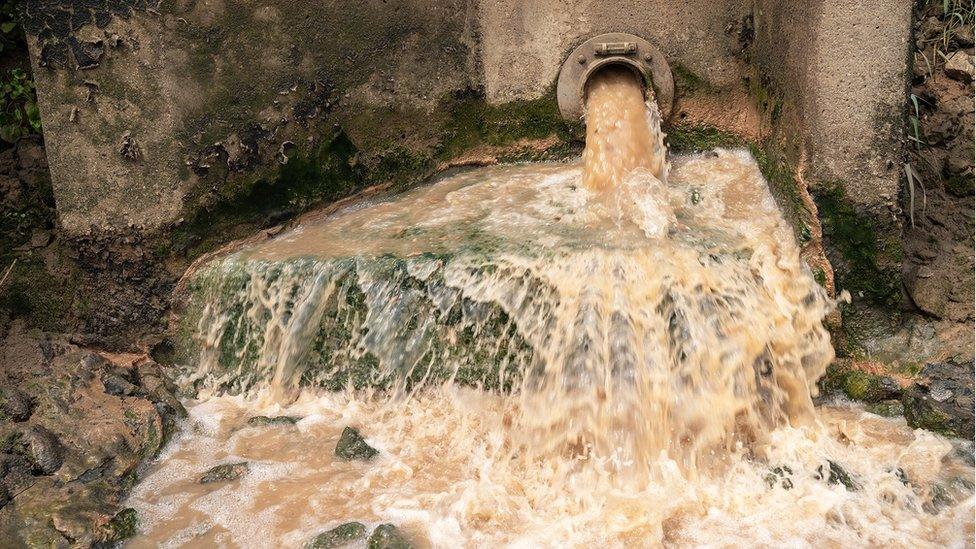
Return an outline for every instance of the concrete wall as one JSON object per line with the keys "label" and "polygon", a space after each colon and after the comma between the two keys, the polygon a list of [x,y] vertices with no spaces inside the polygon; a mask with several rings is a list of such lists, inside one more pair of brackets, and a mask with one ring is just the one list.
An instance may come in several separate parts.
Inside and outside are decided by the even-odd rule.
{"label": "concrete wall", "polygon": [[857,204],[892,215],[898,190],[900,110],[903,101],[910,5],[902,0],[792,0],[607,1],[598,3],[565,0],[137,0],[78,3],[55,0],[29,0],[25,12],[60,220],[67,232],[156,231],[178,224],[194,211],[262,178],[269,179],[292,147],[311,155],[338,127],[351,138],[359,162],[376,147],[402,146],[412,150],[443,150],[452,125],[444,98],[476,95],[493,104],[536,99],[547,93],[568,50],[590,35],[614,29],[647,37],[664,52],[673,66],[715,88],[735,88],[756,72],[798,108],[810,175],[821,180],[841,180]]}
{"label": "concrete wall", "polygon": [[802,133],[809,157],[808,176],[812,183],[828,181],[841,182],[855,203],[887,218],[895,218],[902,164],[911,18],[911,3],[900,0],[759,0],[756,5],[756,36],[755,61],[761,73],[772,81],[776,90],[800,108]]}
{"label": "concrete wall", "polygon": [[479,3],[479,25],[481,32],[483,76],[488,99],[497,103],[541,95],[555,80],[562,62],[572,49],[591,36],[608,32],[626,32],[645,38],[657,46],[672,64],[678,64],[719,87],[737,84],[742,74],[742,61],[737,57],[736,45],[738,25],[751,11],[750,0],[686,1],[682,2],[610,0],[599,2],[581,2],[577,0],[484,0]]}
{"label": "concrete wall", "polygon": [[906,113],[912,9],[911,3],[898,0],[758,0],[755,11],[756,40],[752,54],[762,85],[786,115],[775,129],[797,143],[796,163],[804,185],[815,198],[829,261],[837,273],[838,287],[850,290],[855,300],[887,308],[897,308],[904,302],[901,267],[903,257],[901,195],[907,139]]}
{"label": "concrete wall", "polygon": [[39,0],[28,3],[26,22],[60,219],[66,231],[78,233],[135,229],[150,231],[178,222],[184,214],[222,192],[227,179],[260,177],[277,166],[282,145],[289,142],[308,150],[331,131],[336,111],[355,115],[359,105],[428,109],[445,94],[475,85],[479,78],[474,51],[474,6],[467,0],[343,0],[199,0],[72,2]]}

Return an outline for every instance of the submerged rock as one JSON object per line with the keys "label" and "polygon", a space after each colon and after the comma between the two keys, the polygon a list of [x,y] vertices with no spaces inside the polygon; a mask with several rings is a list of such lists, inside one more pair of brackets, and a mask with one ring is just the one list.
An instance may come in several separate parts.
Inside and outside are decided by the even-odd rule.
{"label": "submerged rock", "polygon": [[973,361],[959,363],[949,362],[928,364],[924,368],[919,379],[906,391],[902,401],[905,411],[905,416],[910,426],[929,430],[949,436],[955,436],[971,440],[974,436],[974,394]]}
{"label": "submerged rock", "polygon": [[869,404],[866,408],[867,411],[883,417],[896,417],[904,415],[904,406],[899,400],[887,400],[881,402]]}
{"label": "submerged rock", "polygon": [[792,489],[794,487],[792,479],[793,472],[790,467],[785,465],[773,468],[765,477],[765,481],[768,487],[772,488],[779,484],[783,489],[788,490]]}
{"label": "submerged rock", "polygon": [[199,480],[199,484],[206,484],[216,482],[236,480],[241,478],[249,472],[249,466],[248,462],[238,462],[236,463],[222,464],[209,469]]}
{"label": "submerged rock", "polygon": [[382,524],[376,528],[367,540],[367,549],[411,549],[413,546],[396,526],[389,524]]}
{"label": "submerged rock", "polygon": [[[843,484],[848,491],[856,491],[861,488],[852,478],[846,470],[834,461],[828,459],[827,481],[830,484]],[[825,474],[823,464],[817,468],[817,479],[823,479]]]}
{"label": "submerged rock", "polygon": [[264,416],[256,416],[248,419],[246,424],[249,426],[264,426],[287,425],[293,425],[298,422],[301,418],[290,416],[276,416],[272,417]]}
{"label": "submerged rock", "polygon": [[328,531],[318,535],[308,546],[313,549],[327,549],[345,546],[354,541],[360,540],[366,538],[367,530],[364,524],[357,522],[349,522],[338,526]]}
{"label": "submerged rock", "polygon": [[335,455],[342,460],[369,460],[376,456],[379,452],[374,448],[369,445],[356,429],[347,426],[342,433],[335,449]]}

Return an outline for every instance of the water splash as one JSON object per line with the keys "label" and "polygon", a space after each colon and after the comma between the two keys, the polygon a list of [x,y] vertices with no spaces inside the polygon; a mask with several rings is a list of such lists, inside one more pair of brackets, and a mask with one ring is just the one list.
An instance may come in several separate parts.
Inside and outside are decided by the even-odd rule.
{"label": "water splash", "polygon": [[[573,451],[613,457],[643,473],[662,450],[693,467],[712,452],[756,441],[774,426],[811,420],[811,391],[833,354],[821,321],[834,305],[801,261],[790,230],[779,214],[754,161],[745,152],[721,151],[715,154],[677,159],[669,186],[640,169],[630,173],[611,201],[579,184],[584,172],[576,165],[539,165],[491,168],[451,178],[388,202],[350,210],[215,264],[201,279],[215,281],[199,325],[204,351],[194,377],[202,385],[235,392],[268,385],[285,393],[302,385],[395,386],[404,379],[403,390],[453,377],[511,391],[523,410],[512,419],[512,434],[542,453]],[[658,230],[661,210],[671,213],[665,230]]]}
{"label": "water splash", "polygon": [[[816,424],[773,429],[765,450],[758,454],[741,447],[726,455],[726,463],[691,478],[664,454],[651,463],[657,472],[655,482],[620,485],[615,461],[557,455],[534,459],[512,454],[508,420],[518,407],[502,394],[445,386],[396,402],[363,394],[306,392],[288,406],[259,398],[215,397],[191,405],[189,422],[156,463],[145,473],[126,504],[139,510],[140,533],[128,547],[212,546],[262,548],[302,546],[319,533],[354,519],[370,526],[393,521],[420,547],[625,547],[758,545],[776,547],[972,547],[974,507],[972,492],[973,471],[960,456],[971,450],[924,431],[911,431],[902,420],[890,420],[847,407],[822,409]],[[332,452],[345,425],[357,426],[381,455],[367,464],[335,460]],[[233,484],[201,485],[195,480],[213,464],[249,460],[252,473]],[[282,414],[304,418],[294,426],[247,427],[248,416]],[[830,475],[831,462],[853,481],[851,490]]]}
{"label": "water splash", "polygon": [[[773,546],[971,545],[973,532],[972,447],[849,408],[814,409],[811,396],[833,352],[821,321],[835,305],[802,263],[791,229],[780,215],[754,160],[742,150],[666,159],[659,117],[627,72],[598,73],[589,89],[585,163],[491,167],[446,178],[392,200],[359,204],[213,263],[195,276],[191,290],[197,296],[199,361],[188,366],[185,382],[200,392],[186,427],[128,501],[145,517],[134,547],[190,543],[261,546],[297,545],[343,521],[396,522],[414,539],[440,546],[624,546],[761,544]],[[343,426],[358,425],[382,454],[368,465],[335,461],[330,454]],[[252,474],[229,487],[199,486],[193,478],[216,462],[250,459]],[[247,428],[248,415],[302,416],[296,427]]]}

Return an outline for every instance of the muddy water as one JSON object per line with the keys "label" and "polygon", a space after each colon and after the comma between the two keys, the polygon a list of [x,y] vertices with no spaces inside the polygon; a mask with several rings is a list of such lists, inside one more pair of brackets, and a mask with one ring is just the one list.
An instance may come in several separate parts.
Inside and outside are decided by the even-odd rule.
{"label": "muddy water", "polygon": [[643,169],[661,181],[667,178],[666,150],[657,105],[652,102],[645,105],[645,97],[639,85],[635,85],[635,74],[627,68],[610,66],[595,74],[586,85],[586,146],[583,157],[586,168],[583,181],[588,188],[598,191],[606,192],[618,187],[634,170]]}
{"label": "muddy water", "polygon": [[[901,420],[888,420],[851,408],[822,408],[814,425],[774,430],[761,456],[739,449],[728,454],[725,467],[712,469],[693,480],[680,472],[680,466],[663,455],[652,465],[661,473],[655,482],[621,487],[614,479],[614,463],[564,455],[526,461],[511,454],[506,417],[514,412],[510,398],[469,389],[435,389],[399,403],[344,394],[304,395],[288,407],[239,397],[218,397],[193,405],[185,432],[166,449],[127,503],[139,509],[143,534],[129,546],[297,547],[320,532],[352,519],[372,525],[387,521],[401,525],[419,546],[651,546],[734,545],[845,547],[872,546],[913,547],[970,547],[973,537],[972,474],[946,440],[923,431],[912,432]],[[382,455],[370,463],[338,462],[331,456],[342,427],[357,425]],[[199,485],[195,479],[213,463],[249,460],[251,474],[233,483]],[[246,427],[246,417],[255,414],[287,414],[304,417],[296,426]],[[829,468],[828,459],[842,466],[858,486],[853,490],[820,478]]]}
{"label": "muddy water", "polygon": [[[543,164],[487,168],[448,178],[389,201],[357,205],[328,218],[316,220],[208,267],[216,290],[206,296],[197,336],[204,350],[183,381],[201,390],[186,427],[136,488],[128,503],[140,511],[142,533],[133,546],[197,544],[248,547],[295,546],[342,521],[396,522],[421,546],[669,545],[967,546],[973,539],[972,457],[943,439],[851,408],[814,408],[815,383],[834,356],[822,320],[835,306],[800,259],[797,245],[753,159],[741,150],[665,159],[658,117],[627,72],[599,76],[589,89],[588,140],[583,164]],[[510,375],[504,391],[464,388],[446,381],[394,385],[391,391],[322,392],[315,384],[349,365],[348,358],[370,357],[383,379],[428,379],[432,366],[449,373],[469,370],[486,349],[525,349],[504,355],[497,376]],[[331,456],[339,434],[346,425],[355,425],[382,454],[371,463],[337,462]],[[199,474],[219,462],[250,461],[252,472],[237,482],[199,485]],[[325,321],[341,324],[344,339],[323,356],[312,343]],[[248,416],[280,414],[302,417],[296,426],[247,427]],[[410,282],[390,279],[375,265],[389,257],[401,259]],[[505,330],[488,331],[483,310],[501,311]],[[466,338],[476,344],[469,354],[449,350]],[[351,291],[362,309],[343,308]],[[218,281],[233,274],[230,295]]]}

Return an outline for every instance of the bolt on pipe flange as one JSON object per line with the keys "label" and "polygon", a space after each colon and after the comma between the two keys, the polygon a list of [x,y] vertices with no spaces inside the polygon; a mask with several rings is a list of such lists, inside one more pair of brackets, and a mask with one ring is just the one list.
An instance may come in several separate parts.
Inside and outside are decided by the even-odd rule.
{"label": "bolt on pipe flange", "polygon": [[661,112],[662,118],[667,118],[672,110],[674,95],[674,85],[672,73],[666,59],[657,48],[647,41],[634,35],[623,33],[607,33],[590,38],[574,50],[563,64],[557,82],[557,99],[560,112],[565,119],[578,122],[584,115],[585,89],[588,79],[598,70],[609,65],[623,65],[634,71],[642,82],[647,99],[655,99]]}

